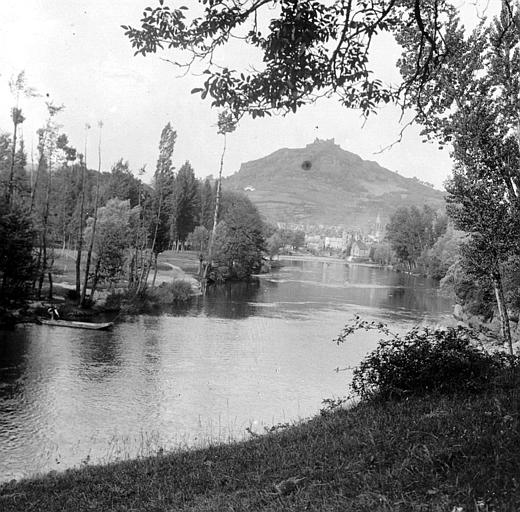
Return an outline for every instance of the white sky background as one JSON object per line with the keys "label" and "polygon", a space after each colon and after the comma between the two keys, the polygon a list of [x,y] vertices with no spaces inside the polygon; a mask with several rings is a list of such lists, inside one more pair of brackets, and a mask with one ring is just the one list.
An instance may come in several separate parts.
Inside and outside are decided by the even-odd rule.
{"label": "white sky background", "polygon": [[[198,177],[217,173],[223,140],[216,132],[217,111],[197,95],[190,95],[191,89],[202,84],[203,78],[190,76],[178,78],[179,70],[156,55],[134,57],[133,50],[119,25],[126,24],[138,26],[143,9],[158,4],[157,0],[25,0],[3,2],[0,34],[0,130],[11,131],[10,109],[14,104],[7,85],[10,77],[25,69],[28,84],[56,103],[65,105],[65,110],[57,118],[72,145],[83,153],[85,122],[91,123],[88,158],[90,168],[97,168],[97,121],[103,120],[102,167],[106,171],[120,158],[128,160],[134,173],[146,163],[147,169],[145,180],[149,181],[155,168],[160,132],[169,120],[178,134],[174,157],[176,168],[189,159]],[[241,163],[263,157],[282,147],[303,147],[318,137],[322,139],[334,138],[341,147],[408,177],[416,176],[440,187],[452,169],[448,151],[439,151],[436,145],[422,143],[418,127],[407,128],[401,142],[380,154],[375,153],[396,140],[400,132],[399,113],[395,107],[386,107],[364,124],[359,112],[345,109],[336,100],[321,100],[316,104],[284,117],[257,119],[244,118],[235,132],[229,136],[224,176],[238,171]],[[46,116],[44,97],[21,101],[26,121],[22,127],[28,153],[36,144],[36,129],[44,124]],[[386,80],[398,80],[395,62],[398,57],[398,48],[384,40],[374,57],[374,65]],[[460,0],[462,16],[471,24],[475,15],[475,2]],[[476,0],[478,8],[499,9],[500,0]],[[246,61],[243,54],[231,58]]]}

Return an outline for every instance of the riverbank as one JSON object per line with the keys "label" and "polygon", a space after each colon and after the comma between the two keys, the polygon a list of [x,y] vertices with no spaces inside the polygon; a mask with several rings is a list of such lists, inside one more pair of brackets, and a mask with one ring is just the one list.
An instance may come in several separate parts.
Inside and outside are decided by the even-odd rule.
{"label": "riverbank", "polygon": [[[113,300],[106,300],[112,292],[101,286],[96,292],[94,306],[87,308],[81,308],[77,306],[77,298],[74,293],[75,289],[75,254],[71,251],[61,251],[55,258],[55,274],[53,286],[53,300],[48,299],[48,287],[42,288],[42,300],[28,299],[22,304],[8,308],[0,308],[0,328],[12,328],[18,323],[38,323],[39,318],[48,316],[47,310],[51,305],[57,307],[62,318],[73,320],[112,320],[111,316],[120,311],[119,306],[120,301],[118,297]],[[191,297],[200,294],[200,286],[198,281],[195,277],[198,269],[198,255],[194,252],[183,252],[167,251],[159,257],[156,279],[156,290],[163,286],[169,285],[175,281],[183,281],[191,287]],[[126,312],[139,311],[138,303]],[[153,272],[149,277],[149,283],[153,278]],[[149,302],[143,301],[143,308]],[[125,294],[123,289],[120,293]]]}
{"label": "riverbank", "polygon": [[256,511],[305,510],[328,511],[403,511],[407,510],[450,511],[517,511],[520,506],[520,486],[516,478],[520,472],[520,395],[516,389],[491,389],[483,395],[434,396],[382,403],[362,403],[351,409],[325,413],[299,425],[278,429],[245,442],[174,453],[102,466],[90,466],[3,485],[0,489],[0,509],[6,512],[25,510],[66,511],[109,510],[199,511],[239,510]]}

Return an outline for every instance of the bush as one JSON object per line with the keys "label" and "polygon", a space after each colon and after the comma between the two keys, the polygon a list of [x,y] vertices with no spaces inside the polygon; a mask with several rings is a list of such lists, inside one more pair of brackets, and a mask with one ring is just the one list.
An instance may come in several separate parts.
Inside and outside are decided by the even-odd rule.
{"label": "bush", "polygon": [[147,298],[152,302],[156,304],[172,304],[176,302],[184,302],[190,299],[193,294],[191,284],[187,281],[180,279],[175,279],[170,283],[163,283],[158,287],[147,291]]}
{"label": "bush", "polygon": [[476,335],[470,330],[462,327],[457,328],[412,330],[403,337],[392,335],[390,339],[380,341],[378,347],[367,356],[354,371],[351,387],[354,392],[363,399],[400,397],[412,394],[422,394],[430,392],[450,393],[459,391],[472,392],[481,390],[511,367],[511,363],[517,363],[517,359],[513,360],[504,354],[488,354],[472,345],[472,341],[476,339]]}

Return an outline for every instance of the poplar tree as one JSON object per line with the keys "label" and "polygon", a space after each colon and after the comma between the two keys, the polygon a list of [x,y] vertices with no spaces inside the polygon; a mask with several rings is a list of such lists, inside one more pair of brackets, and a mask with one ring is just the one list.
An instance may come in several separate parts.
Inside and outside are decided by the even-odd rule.
{"label": "poplar tree", "polygon": [[98,207],[99,194],[101,171],[101,152],[102,132],[103,122],[99,120],[98,125],[99,130],[98,149],[98,170],[96,180],[96,184],[94,202],[94,211],[91,236],[85,265],[84,283],[81,295],[80,304],[81,307],[85,307],[87,303],[86,298],[92,254],[95,241]]}

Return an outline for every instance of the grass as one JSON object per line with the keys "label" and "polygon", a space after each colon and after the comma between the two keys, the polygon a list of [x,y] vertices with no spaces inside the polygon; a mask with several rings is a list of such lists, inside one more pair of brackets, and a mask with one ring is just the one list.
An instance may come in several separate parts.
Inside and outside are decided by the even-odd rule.
{"label": "grass", "polygon": [[195,251],[164,251],[159,257],[159,262],[164,262],[175,265],[185,272],[189,274],[197,274],[199,266],[199,252]]}
{"label": "grass", "polygon": [[[364,402],[349,410],[342,409],[324,413],[307,422],[242,442],[168,454],[102,466],[91,466],[4,485],[0,490],[0,510],[5,511],[187,511],[425,511],[439,512],[520,511],[520,396],[518,390],[500,388],[478,395],[458,395],[418,397],[400,401]],[[298,479],[292,489],[280,484],[294,477]]]}

